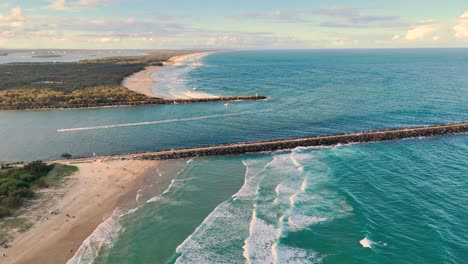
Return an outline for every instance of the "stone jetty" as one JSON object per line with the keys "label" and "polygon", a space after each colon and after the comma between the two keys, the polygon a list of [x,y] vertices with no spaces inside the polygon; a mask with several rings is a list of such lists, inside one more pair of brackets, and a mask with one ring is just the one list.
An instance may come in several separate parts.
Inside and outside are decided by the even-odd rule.
{"label": "stone jetty", "polygon": [[64,109],[93,108],[106,107],[136,106],[145,105],[154,105],[177,104],[207,103],[214,102],[224,102],[241,101],[245,101],[266,100],[268,97],[261,95],[256,95],[234,96],[223,96],[219,97],[199,98],[177,99],[149,98],[143,101],[123,102],[89,103],[69,104],[65,105],[61,105],[57,107],[45,106],[36,106],[29,108],[22,107],[16,106],[0,106],[0,111],[30,110],[41,110]]}
{"label": "stone jetty", "polygon": [[323,135],[308,137],[265,141],[217,145],[193,148],[175,149],[129,155],[127,157],[131,159],[152,160],[171,159],[188,158],[202,156],[236,155],[241,154],[291,149],[298,147],[323,146],[331,146],[341,144],[395,140],[407,138],[430,137],[458,133],[468,133],[468,121],[461,123],[456,123],[419,127],[404,128],[372,131],[344,134],[330,135]]}
{"label": "stone jetty", "polygon": [[213,102],[223,102],[236,101],[263,100],[267,99],[267,97],[262,95],[248,95],[246,96],[227,96],[215,97],[201,98],[179,99],[163,99],[162,103],[167,104],[179,104],[192,103]]}

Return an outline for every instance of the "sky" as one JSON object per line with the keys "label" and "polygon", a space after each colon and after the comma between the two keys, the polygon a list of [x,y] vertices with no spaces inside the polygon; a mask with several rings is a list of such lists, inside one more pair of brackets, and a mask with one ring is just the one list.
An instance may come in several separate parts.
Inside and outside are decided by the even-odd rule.
{"label": "sky", "polygon": [[53,48],[70,49],[250,49],[308,49],[331,48],[418,48],[441,47],[468,47],[468,0],[386,0],[320,0],[127,0],[0,0],[0,48],[19,49]]}

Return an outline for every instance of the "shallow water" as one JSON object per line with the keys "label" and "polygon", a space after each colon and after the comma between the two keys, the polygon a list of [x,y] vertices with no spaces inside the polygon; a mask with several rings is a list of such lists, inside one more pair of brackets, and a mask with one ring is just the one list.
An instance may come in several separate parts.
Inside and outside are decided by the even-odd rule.
{"label": "shallow water", "polygon": [[[330,148],[297,148],[292,151],[258,155],[206,158],[196,158],[179,173],[165,194],[157,197],[122,222],[126,228],[102,263],[367,263],[462,263],[466,256],[467,224],[468,196],[464,193],[468,187],[466,159],[461,159],[468,152],[468,140],[464,134],[444,137],[339,146]],[[365,237],[371,248],[365,248],[359,243]]]}

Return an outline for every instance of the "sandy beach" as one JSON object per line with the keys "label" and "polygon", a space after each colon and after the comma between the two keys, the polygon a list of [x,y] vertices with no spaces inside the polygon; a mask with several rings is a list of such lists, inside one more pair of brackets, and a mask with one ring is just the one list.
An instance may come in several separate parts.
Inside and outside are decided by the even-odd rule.
{"label": "sandy beach", "polygon": [[158,72],[163,71],[175,66],[179,66],[183,64],[187,61],[198,59],[211,53],[212,52],[199,52],[190,54],[176,56],[172,58],[165,62],[163,66],[150,66],[145,68],[145,70],[136,73],[124,79],[122,85],[130,90],[150,97],[170,99],[195,98],[214,97],[207,94],[197,92],[193,92],[189,91],[189,95],[185,97],[178,97],[176,96],[168,98],[167,96],[154,94],[152,90],[152,86],[156,83],[152,76],[154,74]]}
{"label": "sandy beach", "polygon": [[[10,248],[0,250],[7,255],[2,257],[0,263],[65,263],[73,257],[83,242],[98,226],[112,215],[114,211],[124,212],[136,207],[138,203],[136,197],[140,189],[149,186],[148,182],[152,181],[152,186],[162,180],[156,175],[155,171],[168,162],[152,161],[120,160],[114,160],[102,158],[71,162],[71,165],[77,166],[79,170],[73,175],[67,184],[57,190],[53,190],[54,195],[42,206],[29,213],[29,217],[33,219],[34,225],[28,230],[17,235],[10,243]],[[51,215],[50,210],[58,210],[59,215]]]}

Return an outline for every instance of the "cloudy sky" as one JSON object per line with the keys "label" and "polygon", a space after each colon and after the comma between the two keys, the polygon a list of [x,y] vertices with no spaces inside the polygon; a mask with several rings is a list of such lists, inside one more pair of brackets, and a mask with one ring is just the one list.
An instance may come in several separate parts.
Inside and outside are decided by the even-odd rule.
{"label": "cloudy sky", "polygon": [[468,0],[326,0],[134,0],[0,0],[0,48],[101,48],[116,49],[183,48],[271,49],[344,48],[390,48],[413,47],[468,47]]}

